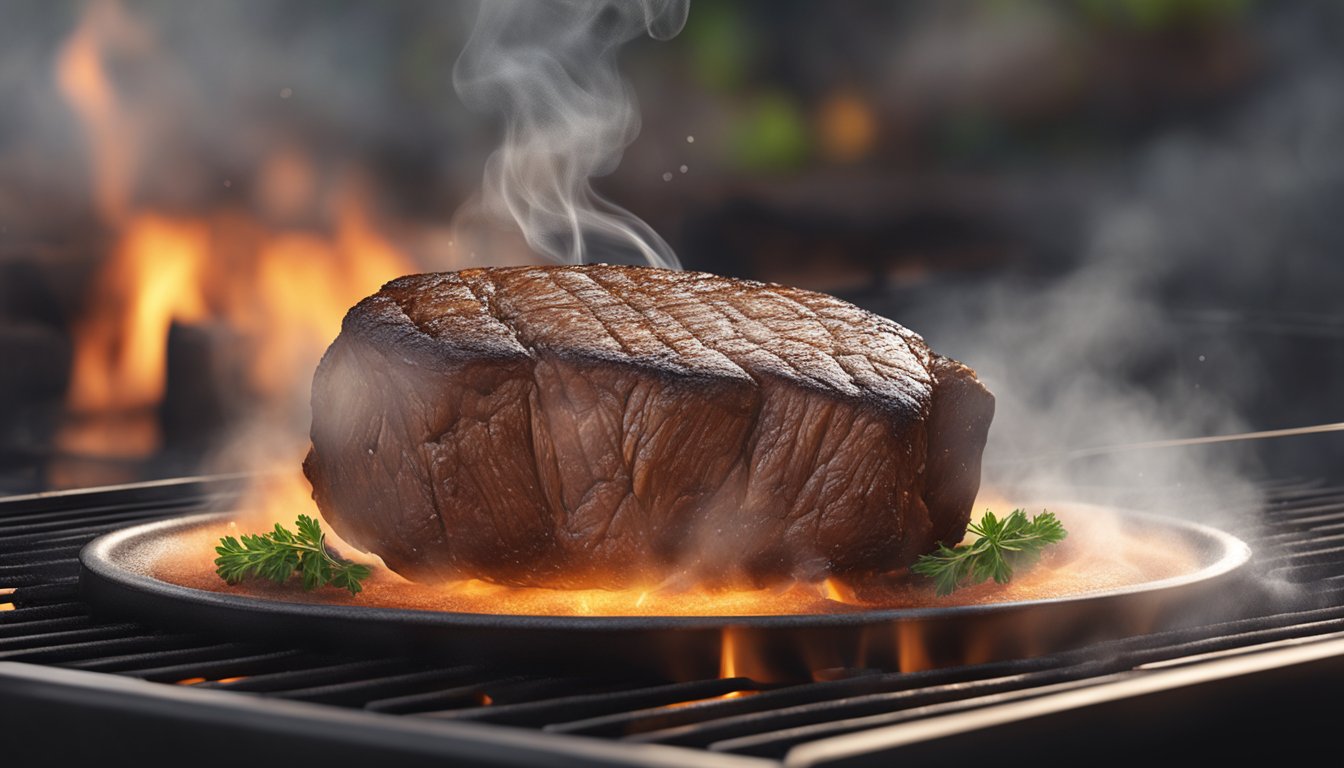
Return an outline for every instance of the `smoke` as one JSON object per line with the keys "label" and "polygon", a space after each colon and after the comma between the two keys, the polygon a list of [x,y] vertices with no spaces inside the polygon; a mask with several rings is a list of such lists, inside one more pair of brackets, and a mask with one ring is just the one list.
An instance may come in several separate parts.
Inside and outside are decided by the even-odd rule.
{"label": "smoke", "polygon": [[[1052,491],[1121,506],[1149,506],[1247,533],[1258,516],[1261,492],[1251,481],[1262,458],[1248,444],[1102,452],[1079,458],[1072,450],[1338,421],[1335,401],[1311,399],[1298,408],[1289,401],[1325,388],[1292,381],[1322,364],[1300,359],[1286,376],[1272,336],[1254,322],[1258,312],[1276,315],[1332,312],[1337,303],[1341,261],[1322,250],[1339,239],[1338,205],[1344,184],[1338,138],[1344,136],[1344,77],[1334,45],[1305,12],[1276,17],[1260,29],[1267,59],[1276,63],[1262,84],[1221,117],[1217,128],[1185,124],[1155,136],[1077,200],[1078,260],[1071,272],[1050,283],[1007,275],[910,298],[907,305],[881,310],[927,333],[934,348],[972,364],[996,395],[998,407],[986,456],[986,485],[1006,489],[1019,502],[1046,500]],[[1258,447],[1279,453],[1296,439]]]}
{"label": "smoke", "polygon": [[503,144],[487,159],[482,189],[458,214],[460,237],[481,239],[483,227],[514,224],[534,252],[562,263],[580,263],[594,258],[614,260],[638,259],[652,265],[676,269],[680,264],[669,245],[638,217],[595,192],[591,180],[612,172],[641,127],[633,89],[620,73],[618,55],[623,45],[644,33],[663,41],[676,35],[685,23],[690,0],[553,0],[541,3],[524,0],[482,2],[475,29],[454,70],[454,85],[464,102],[472,109],[500,117],[504,128]]}
{"label": "smoke", "polygon": [[1154,287],[1169,277],[1160,264],[1143,264],[1170,244],[1170,225],[1181,218],[1180,208],[1151,208],[1152,200],[1127,200],[1104,206],[1094,213],[1083,266],[1048,289],[1012,283],[994,285],[979,298],[985,314],[973,329],[961,328],[951,348],[971,362],[997,396],[997,413],[986,455],[986,484],[1047,500],[1052,493],[1080,495],[1111,505],[1152,507],[1235,527],[1230,511],[1252,507],[1258,492],[1246,479],[1237,448],[1106,451],[1081,459],[1068,455],[1075,449],[1124,445],[1157,439],[1238,433],[1250,428],[1230,402],[1238,381],[1226,380],[1206,389],[1198,369],[1204,359],[1229,360],[1235,353],[1235,340],[1219,339],[1189,347],[1180,337],[1182,330]]}

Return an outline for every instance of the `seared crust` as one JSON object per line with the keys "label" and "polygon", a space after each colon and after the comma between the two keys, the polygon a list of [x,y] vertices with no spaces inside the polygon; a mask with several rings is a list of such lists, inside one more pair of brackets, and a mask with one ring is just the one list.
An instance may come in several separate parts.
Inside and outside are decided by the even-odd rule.
{"label": "seared crust", "polygon": [[994,402],[967,367],[935,355],[914,332],[831,296],[777,285],[649,268],[588,265],[483,269],[399,278],[353,308],[314,377],[312,448],[305,467],[324,517],[347,541],[382,556],[391,569],[416,580],[475,578],[544,586],[652,586],[680,577],[715,583],[750,583],[891,570],[963,532],[979,480],[979,461]]}

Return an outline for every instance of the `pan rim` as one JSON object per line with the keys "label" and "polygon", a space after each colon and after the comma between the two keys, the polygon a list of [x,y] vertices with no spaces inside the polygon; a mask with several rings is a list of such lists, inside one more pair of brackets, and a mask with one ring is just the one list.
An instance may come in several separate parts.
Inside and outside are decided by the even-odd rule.
{"label": "pan rim", "polygon": [[1240,538],[1212,526],[1166,515],[1070,501],[1070,508],[1096,507],[1141,524],[1163,528],[1185,538],[1208,562],[1185,574],[1109,589],[1035,599],[966,605],[876,609],[819,614],[716,615],[691,616],[571,616],[476,613],[286,601],[197,589],[158,579],[124,564],[124,554],[154,537],[228,519],[232,512],[215,512],[194,514],[130,526],[99,536],[80,549],[81,583],[94,580],[161,600],[232,612],[286,618],[336,619],[366,625],[453,630],[477,630],[593,632],[704,630],[725,628],[764,629],[841,627],[915,621],[934,621],[1127,598],[1149,593],[1157,594],[1220,579],[1243,567],[1252,558],[1251,548]]}

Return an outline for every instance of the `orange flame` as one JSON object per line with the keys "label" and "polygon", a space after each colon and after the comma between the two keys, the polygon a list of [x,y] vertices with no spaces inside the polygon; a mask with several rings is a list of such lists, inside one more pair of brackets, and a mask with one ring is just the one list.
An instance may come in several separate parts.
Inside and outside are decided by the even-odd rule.
{"label": "orange flame", "polygon": [[58,86],[81,120],[90,148],[94,170],[94,196],[100,213],[110,219],[120,219],[127,212],[135,161],[132,147],[125,143],[125,119],[116,101],[113,85],[104,68],[104,41],[110,31],[125,30],[129,25],[121,6],[114,0],[96,0],[89,7],[79,26],[60,50],[56,63]]}
{"label": "orange flame", "polygon": [[[246,380],[255,394],[278,399],[305,389],[318,358],[338,332],[343,315],[350,306],[393,277],[413,271],[412,263],[374,231],[358,203],[345,202],[334,238],[298,231],[267,232],[254,224],[240,224],[227,215],[185,218],[145,212],[132,215],[97,279],[83,315],[74,326],[74,358],[68,402],[74,412],[122,412],[154,407],[165,394],[169,329],[175,324],[222,323],[234,331],[248,354]],[[250,229],[258,235],[251,238],[238,234]]]}
{"label": "orange flame", "polygon": [[75,328],[75,350],[69,402],[73,409],[84,412],[129,409],[153,405],[162,398],[166,366],[166,338],[173,321],[202,321],[208,314],[203,282],[204,270],[210,251],[208,229],[201,221],[176,220],[153,214],[134,216],[98,279],[88,309]]}
{"label": "orange flame", "polygon": [[[63,448],[86,454],[134,456],[150,454],[159,442],[153,410],[165,395],[169,329],[175,324],[200,324],[224,329],[230,355],[241,349],[244,383],[263,403],[303,397],[316,360],[338,332],[345,310],[390,278],[413,271],[413,262],[378,232],[352,184],[341,182],[335,190],[324,189],[307,154],[291,146],[275,153],[257,171],[257,204],[270,220],[291,221],[325,217],[333,221],[329,232],[274,226],[233,206],[187,216],[137,207],[133,200],[137,164],[135,127],[106,68],[111,55],[125,48],[144,48],[149,39],[115,0],[95,0],[61,49],[56,62],[59,87],[83,125],[92,161],[94,197],[99,212],[114,229],[114,244],[92,286],[83,313],[74,324],[74,356],[68,400],[72,413],[108,416],[118,424],[111,430],[93,420],[75,421],[60,435]],[[135,440],[120,438],[134,424]]]}
{"label": "orange flame", "polygon": [[720,661],[720,671],[719,678],[724,679],[738,677],[737,664],[737,653],[735,637],[735,633],[732,628],[725,628],[722,633]]}

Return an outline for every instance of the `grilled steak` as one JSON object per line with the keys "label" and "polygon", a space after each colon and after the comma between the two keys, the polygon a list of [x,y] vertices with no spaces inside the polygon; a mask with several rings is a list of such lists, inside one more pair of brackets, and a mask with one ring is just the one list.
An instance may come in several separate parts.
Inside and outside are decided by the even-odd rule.
{"label": "grilled steak", "polygon": [[303,466],[325,519],[347,542],[381,556],[390,568],[415,581],[477,578],[512,584],[566,587],[654,586],[682,578],[715,584],[762,584],[776,579],[884,572],[904,566],[937,543],[961,539],[979,483],[980,462],[994,401],[967,366],[932,353],[917,334],[824,293],[703,274],[616,265],[481,269],[398,278],[352,309],[314,376],[312,450]]}

